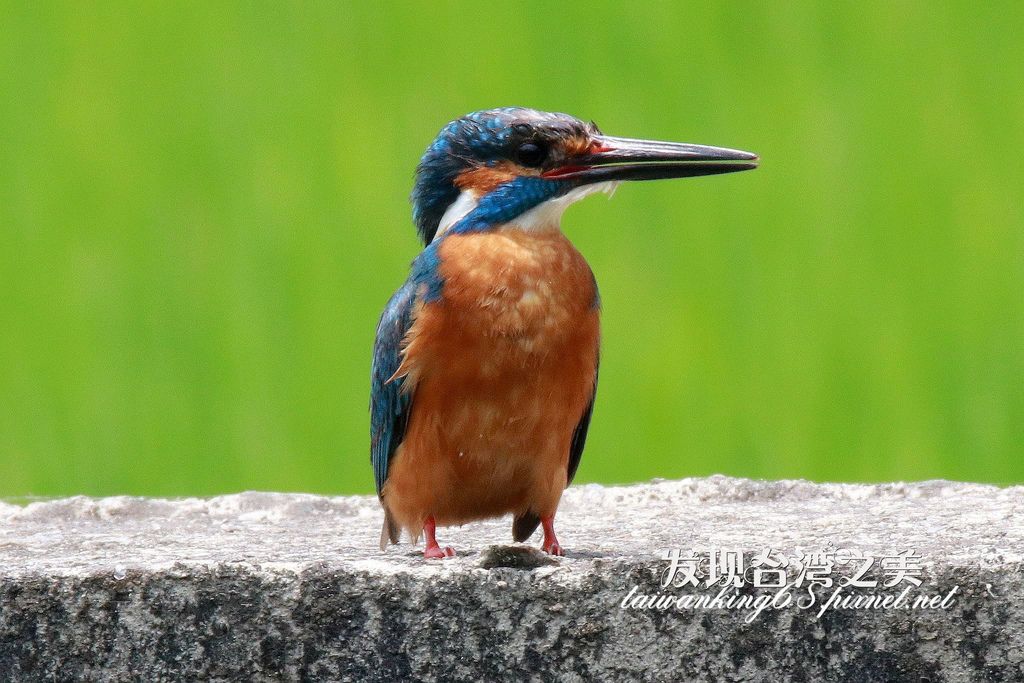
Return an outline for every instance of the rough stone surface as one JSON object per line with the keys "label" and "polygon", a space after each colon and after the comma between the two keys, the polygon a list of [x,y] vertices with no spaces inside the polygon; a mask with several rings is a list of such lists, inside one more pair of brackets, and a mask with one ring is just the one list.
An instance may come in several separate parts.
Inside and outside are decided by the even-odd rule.
{"label": "rough stone surface", "polygon": [[[568,556],[555,559],[510,542],[509,519],[443,530],[440,538],[461,553],[454,559],[424,561],[410,544],[377,551],[381,512],[373,498],[249,493],[206,499],[77,498],[0,505],[0,680],[281,680],[430,680],[983,681],[1024,681],[1024,487],[1003,488],[938,481],[915,484],[821,485],[798,481],[763,482],[714,477],[621,487],[577,486],[567,491],[560,513],[560,537]],[[913,550],[922,562],[921,587],[900,583],[886,594],[910,587],[912,596],[957,593],[945,609],[830,609],[818,618],[815,608],[743,609],[623,609],[628,593],[713,596],[719,588],[661,587],[667,550],[742,550],[748,566],[765,547],[794,559],[815,551],[852,550],[879,557]],[[813,592],[822,601],[834,590],[818,585]],[[878,565],[866,577],[893,578]],[[788,581],[799,578],[801,564],[789,566]],[[739,594],[761,594],[748,585]]]}

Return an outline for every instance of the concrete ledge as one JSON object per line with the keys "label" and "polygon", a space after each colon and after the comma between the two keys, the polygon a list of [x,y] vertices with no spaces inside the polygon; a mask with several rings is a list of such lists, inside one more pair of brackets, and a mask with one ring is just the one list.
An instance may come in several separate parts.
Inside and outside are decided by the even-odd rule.
{"label": "concrete ledge", "polygon": [[[461,552],[451,560],[426,562],[407,544],[380,554],[377,547],[381,513],[370,497],[329,498],[294,494],[250,493],[207,499],[80,498],[0,506],[0,680],[162,679],[499,680],[741,680],[745,681],[1024,680],[1024,489],[941,482],[878,485],[819,485],[798,481],[763,482],[716,477],[621,487],[578,486],[567,492],[558,521],[567,556],[556,560],[511,543],[509,519],[443,530],[442,540]],[[687,585],[680,570],[673,585],[662,587],[671,549],[701,557],[742,553],[744,585],[731,592],[751,599],[774,591],[750,586],[751,568],[766,548],[789,559],[785,581],[806,580],[792,594],[816,596],[816,606],[745,609],[716,604],[659,608],[637,604],[637,595],[713,598],[722,588]],[[876,558],[916,552],[918,587],[905,579],[889,589],[849,588],[848,593],[948,597],[945,607],[816,609],[834,590],[808,579],[814,552],[857,552]],[[896,575],[879,562],[860,578],[883,581]],[[836,583],[857,573],[853,562],[833,568]],[[703,562],[697,578],[712,569]]]}

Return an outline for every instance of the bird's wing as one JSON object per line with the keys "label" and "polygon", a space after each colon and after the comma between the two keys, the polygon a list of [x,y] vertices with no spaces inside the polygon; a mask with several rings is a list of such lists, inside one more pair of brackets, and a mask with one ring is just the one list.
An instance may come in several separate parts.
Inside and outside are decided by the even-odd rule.
{"label": "bird's wing", "polygon": [[598,368],[595,367],[594,387],[591,398],[584,411],[582,416],[573,433],[570,449],[567,472],[567,486],[571,483],[578,467],[582,456],[592,414],[597,387],[598,377]]}
{"label": "bird's wing", "polygon": [[412,399],[411,392],[403,391],[404,377],[394,377],[401,364],[401,348],[402,342],[412,323],[416,283],[411,279],[393,295],[382,315],[376,333],[371,378],[371,459],[377,492],[379,497],[388,475],[389,462],[403,439],[408,421]]}

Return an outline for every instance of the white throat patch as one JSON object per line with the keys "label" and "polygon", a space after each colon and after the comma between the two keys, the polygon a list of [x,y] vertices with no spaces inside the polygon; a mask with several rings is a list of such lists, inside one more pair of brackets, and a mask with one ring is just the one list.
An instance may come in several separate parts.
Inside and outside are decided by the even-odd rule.
{"label": "white throat patch", "polygon": [[[509,224],[528,231],[551,229],[558,229],[563,213],[570,205],[592,194],[603,192],[611,196],[619,184],[615,180],[576,188],[564,195],[548,200],[512,219]],[[440,236],[476,208],[480,199],[473,190],[463,190],[458,197],[446,210],[439,222],[436,236]]]}
{"label": "white throat patch", "polygon": [[437,229],[436,236],[440,236],[442,234],[464,217],[478,205],[478,198],[475,192],[471,190],[463,190],[458,197],[447,209],[441,218]]}
{"label": "white throat patch", "polygon": [[551,229],[559,229],[562,216],[567,208],[572,204],[592,194],[603,192],[611,196],[614,192],[618,184],[615,180],[583,186],[572,190],[566,194],[546,201],[511,220],[509,223],[527,231]]}

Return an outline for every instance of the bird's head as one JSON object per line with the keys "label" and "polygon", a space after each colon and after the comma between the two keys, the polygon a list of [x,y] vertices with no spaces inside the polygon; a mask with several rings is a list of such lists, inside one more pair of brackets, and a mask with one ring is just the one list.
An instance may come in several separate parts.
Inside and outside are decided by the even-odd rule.
{"label": "bird's head", "polygon": [[514,220],[525,227],[558,223],[562,212],[572,202],[595,191],[612,189],[619,181],[661,179],[726,173],[756,168],[758,156],[748,152],[710,146],[619,138],[603,135],[594,123],[587,123],[566,114],[542,112],[525,108],[501,108],[471,113],[446,125],[419,161],[412,197],[414,219],[422,241],[428,245],[437,234],[455,226],[458,230],[482,229]]}

